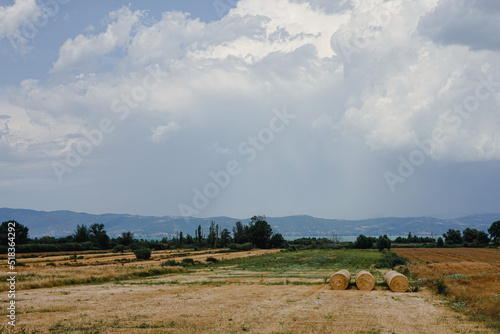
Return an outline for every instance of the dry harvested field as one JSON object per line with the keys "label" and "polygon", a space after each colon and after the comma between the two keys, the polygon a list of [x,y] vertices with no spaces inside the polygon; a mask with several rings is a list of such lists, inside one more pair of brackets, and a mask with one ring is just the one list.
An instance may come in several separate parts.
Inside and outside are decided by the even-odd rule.
{"label": "dry harvested field", "polygon": [[481,319],[487,317],[486,321],[492,325],[500,331],[500,249],[466,248],[414,248],[412,249],[394,249],[397,254],[408,259],[413,265],[408,268],[428,286],[437,290],[452,302],[452,307],[456,308],[473,317]]}
{"label": "dry harvested field", "polygon": [[[279,251],[275,249],[269,250],[254,250],[242,252],[223,252],[227,249],[217,249],[208,251],[187,251],[183,250],[163,251],[154,251],[151,260],[143,261],[136,261],[134,253],[76,253],[80,258],[73,260],[68,253],[62,254],[41,254],[37,257],[23,258],[18,262],[17,268],[18,276],[17,289],[31,289],[45,287],[53,287],[73,284],[96,283],[135,278],[186,271],[183,267],[164,267],[160,265],[166,259],[180,261],[185,258],[189,258],[201,263],[206,263],[207,257],[212,257],[221,261],[262,255]],[[9,285],[3,275],[0,284],[0,291],[7,291]],[[7,268],[7,259],[3,258],[1,262],[2,268]],[[19,262],[23,263],[21,267]]]}
{"label": "dry harvested field", "polygon": [[[131,263],[127,267],[169,268],[176,271],[145,278],[119,279],[103,283],[83,284],[69,284],[47,288],[21,289],[17,294],[17,314],[18,324],[14,332],[23,333],[239,333],[492,333],[496,331],[487,328],[481,323],[468,320],[466,316],[451,309],[441,297],[427,289],[417,292],[393,293],[383,285],[383,274],[389,269],[376,269],[375,264],[382,256],[379,251],[339,250],[311,250],[295,252],[266,253],[270,251],[255,251],[229,254],[233,258],[218,263],[185,268],[175,267],[160,267],[158,263]],[[328,284],[328,277],[340,267],[345,267],[353,273],[368,268],[377,280],[374,291],[360,291],[352,284],[346,291],[333,291]],[[64,266],[41,266],[37,263],[37,269],[42,275],[45,270],[63,269],[70,270],[105,268],[110,272],[127,268],[118,263],[95,266],[68,267]],[[33,266],[29,265],[18,269],[33,272]],[[5,318],[6,310],[2,307],[1,318]],[[223,253],[202,256],[228,256]]]}

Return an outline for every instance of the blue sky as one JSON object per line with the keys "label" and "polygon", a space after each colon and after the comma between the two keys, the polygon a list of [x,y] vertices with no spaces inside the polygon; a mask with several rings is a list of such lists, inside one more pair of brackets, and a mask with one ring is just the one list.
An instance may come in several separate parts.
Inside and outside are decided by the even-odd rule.
{"label": "blue sky", "polygon": [[276,0],[120,1],[17,0],[0,2],[0,207],[157,215],[228,216],[243,218],[258,214],[273,216],[304,214],[332,218],[357,218],[498,212],[500,170],[500,6],[488,1],[439,1]]}

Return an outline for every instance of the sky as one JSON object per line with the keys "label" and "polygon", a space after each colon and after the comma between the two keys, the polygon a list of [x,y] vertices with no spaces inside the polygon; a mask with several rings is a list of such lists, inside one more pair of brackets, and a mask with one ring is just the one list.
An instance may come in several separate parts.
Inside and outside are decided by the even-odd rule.
{"label": "sky", "polygon": [[387,0],[184,0],[152,1],[0,0],[0,207],[104,213],[126,213],[139,215],[247,218],[254,215],[281,216],[303,214],[327,218],[358,219],[389,216],[455,215],[500,212],[500,2],[483,0]]}

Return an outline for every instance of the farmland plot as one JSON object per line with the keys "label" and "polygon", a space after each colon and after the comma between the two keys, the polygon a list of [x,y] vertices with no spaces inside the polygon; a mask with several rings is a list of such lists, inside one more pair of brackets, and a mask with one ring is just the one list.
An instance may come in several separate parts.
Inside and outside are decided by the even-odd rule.
{"label": "farmland plot", "polygon": [[[413,293],[393,293],[383,284],[383,275],[389,269],[376,269],[375,266],[382,257],[382,253],[372,250],[348,250],[344,251],[311,250],[307,251],[272,253],[254,257],[228,259],[215,264],[197,265],[175,273],[136,279],[118,279],[107,283],[81,284],[22,290],[18,296],[18,321],[17,332],[62,333],[289,333],[495,333],[476,322],[470,322],[464,316],[445,307],[441,298],[426,290]],[[352,280],[348,290],[333,291],[328,283],[329,276],[339,268],[346,268],[353,274],[362,269],[368,269],[376,279],[376,288],[371,291],[359,291]],[[116,270],[124,266],[114,264]],[[108,270],[113,270],[113,265],[108,264]],[[0,316],[4,317],[6,313],[3,309]]]}
{"label": "farmland plot", "polygon": [[436,290],[450,301],[453,309],[460,311],[476,319],[484,321],[490,326],[500,331],[500,249],[470,248],[416,248],[414,249],[395,249],[397,254],[410,260],[414,264],[408,269],[428,286]]}

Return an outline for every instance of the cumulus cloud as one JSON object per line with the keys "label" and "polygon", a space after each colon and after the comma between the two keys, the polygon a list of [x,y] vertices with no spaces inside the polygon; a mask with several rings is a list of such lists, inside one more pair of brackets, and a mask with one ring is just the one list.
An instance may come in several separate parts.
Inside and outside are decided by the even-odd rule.
{"label": "cumulus cloud", "polygon": [[0,39],[6,37],[10,34],[20,34],[19,29],[25,25],[29,23],[39,14],[41,9],[37,4],[35,0],[15,0],[13,5],[9,6],[0,6],[0,20],[2,23],[0,26]]}
{"label": "cumulus cloud", "polygon": [[141,10],[133,12],[127,7],[124,7],[116,11],[110,12],[107,19],[111,21],[107,26],[106,31],[96,35],[85,36],[81,34],[77,36],[73,39],[69,38],[61,47],[59,51],[59,57],[50,72],[55,73],[70,69],[94,69],[98,58],[112,52],[117,48],[122,48],[126,49],[131,38],[131,34],[132,30],[142,14]]}
{"label": "cumulus cloud", "polygon": [[[331,90],[337,104],[328,109],[302,110],[315,137],[355,136],[363,139],[372,151],[397,151],[411,148],[431,135],[434,129],[441,126],[447,111],[474,91],[479,75],[486,76],[498,62],[492,54],[479,54],[460,47],[437,47],[419,34],[425,26],[432,27],[432,22],[426,22],[450,4],[435,0],[407,3],[400,1],[343,2],[334,8],[321,1],[250,1],[242,0],[220,21],[205,23],[182,12],[164,12],[158,21],[150,21],[144,12],[131,10],[127,7],[110,12],[105,32],[70,38],[62,46],[51,72],[56,73],[78,68],[82,74],[63,84],[48,86],[27,79],[12,94],[12,98],[30,110],[43,110],[45,114],[58,118],[70,113],[77,119],[78,115],[98,121],[101,114],[110,112],[111,101],[130,95],[136,85],[141,85],[148,65],[156,63],[162,70],[163,81],[137,104],[144,122],[157,122],[149,126],[151,141],[160,142],[179,129],[178,121],[193,125],[200,121],[222,117],[217,111],[202,107],[208,104],[218,105],[216,101],[260,97],[278,90],[290,95],[294,99],[302,99],[319,90]],[[494,93],[486,102],[481,101],[484,111],[462,122],[460,130],[467,131],[467,136],[457,135],[457,129],[433,153],[433,159],[456,159],[469,160],[498,158],[497,143],[485,140],[473,127],[481,127],[495,117],[491,108],[498,105],[498,94]],[[94,73],[101,57],[121,48],[124,54],[111,72]],[[497,130],[489,129],[489,138],[496,138]],[[475,2],[476,11],[487,9]],[[88,126],[89,122],[82,119],[80,127]],[[456,147],[466,147],[466,153]],[[313,105],[323,102],[309,101]]]}
{"label": "cumulus cloud", "polygon": [[0,40],[7,37],[15,47],[23,50],[24,46],[32,36],[34,27],[32,23],[38,19],[42,11],[41,7],[37,5],[36,0],[15,0],[11,6],[0,6]]}

